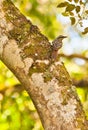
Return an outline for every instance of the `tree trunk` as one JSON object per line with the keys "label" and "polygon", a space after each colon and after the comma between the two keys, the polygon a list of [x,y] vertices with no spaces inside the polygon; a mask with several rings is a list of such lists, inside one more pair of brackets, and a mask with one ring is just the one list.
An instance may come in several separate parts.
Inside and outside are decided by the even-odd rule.
{"label": "tree trunk", "polygon": [[51,62],[51,56],[52,52],[51,45],[47,38],[42,34],[41,33],[37,26],[33,25],[30,21],[25,18],[13,4],[10,0],[0,0],[0,58],[6,65],[15,75],[28,92],[39,114],[40,118],[45,130],[88,130],[88,122],[86,119],[80,102],[75,91],[75,87],[73,86],[69,75],[65,68],[63,63],[59,61],[55,61]]}

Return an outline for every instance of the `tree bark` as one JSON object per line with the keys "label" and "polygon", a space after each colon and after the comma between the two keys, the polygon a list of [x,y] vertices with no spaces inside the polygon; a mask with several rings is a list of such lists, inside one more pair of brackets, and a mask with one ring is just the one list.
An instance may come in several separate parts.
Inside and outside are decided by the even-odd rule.
{"label": "tree bark", "polygon": [[75,87],[73,86],[69,75],[65,68],[64,64],[62,62],[58,61],[51,62],[51,54],[52,52],[51,45],[47,38],[42,34],[41,33],[38,27],[34,25],[22,15],[19,11],[10,0],[0,0],[0,58],[6,65],[15,75],[28,92],[39,114],[42,123],[45,130],[88,130],[88,122],[85,117],[85,115],[78,97],[75,91]]}

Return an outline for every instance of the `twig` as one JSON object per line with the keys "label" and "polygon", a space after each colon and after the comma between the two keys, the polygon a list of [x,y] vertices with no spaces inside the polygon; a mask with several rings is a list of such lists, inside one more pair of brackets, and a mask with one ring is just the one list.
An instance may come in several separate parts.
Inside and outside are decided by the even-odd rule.
{"label": "twig", "polygon": [[59,54],[59,57],[65,57],[70,59],[74,58],[78,58],[88,61],[88,57],[82,56],[84,55],[76,54],[67,55],[63,54]]}

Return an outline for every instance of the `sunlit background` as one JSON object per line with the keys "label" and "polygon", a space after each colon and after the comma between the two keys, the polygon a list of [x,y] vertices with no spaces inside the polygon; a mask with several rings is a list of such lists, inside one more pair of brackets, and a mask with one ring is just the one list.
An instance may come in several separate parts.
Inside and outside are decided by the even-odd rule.
{"label": "sunlit background", "polygon": [[[62,55],[61,59],[64,63],[73,81],[73,84],[75,84],[77,89],[77,92],[82,103],[86,114],[88,118],[88,59],[83,58],[79,58],[78,56],[82,56],[88,58],[88,34],[82,35],[81,31],[83,30],[83,26],[82,29],[79,25],[73,25],[72,27],[69,17],[65,17],[61,14],[64,10],[61,8],[57,8],[58,3],[62,2],[62,0],[12,0],[14,3],[26,17],[32,21],[32,23],[38,26],[43,34],[47,36],[50,41],[51,41],[56,37],[61,34],[67,36],[67,39],[64,40],[62,49],[58,52],[61,54],[64,54],[64,58]],[[25,92],[23,86],[21,86],[19,82],[8,68],[1,62],[0,63],[0,129],[3,130],[43,130],[42,126],[37,113],[31,100],[26,91]],[[84,22],[84,26],[88,26],[88,19]],[[73,55],[73,57],[69,57],[69,55]]]}

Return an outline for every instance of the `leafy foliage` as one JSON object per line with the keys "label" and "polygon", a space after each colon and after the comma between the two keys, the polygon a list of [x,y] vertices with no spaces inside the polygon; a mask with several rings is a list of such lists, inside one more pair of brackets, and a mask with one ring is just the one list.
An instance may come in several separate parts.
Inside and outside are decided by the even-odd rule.
{"label": "leafy foliage", "polygon": [[[87,0],[84,2],[81,0],[68,0],[64,2],[61,2],[60,5],[59,3],[57,7],[60,8],[64,8],[64,12],[62,12],[63,17],[64,16],[68,16],[69,17],[71,21],[71,25],[76,25],[76,27],[79,23],[80,27],[83,27],[83,20],[88,20],[88,11],[87,7],[88,5],[88,1]],[[84,27],[84,32],[83,30],[82,34],[87,34],[88,32],[88,27]]]}
{"label": "leafy foliage", "polygon": [[83,34],[84,34],[88,33],[88,28],[87,26],[84,30]]}

